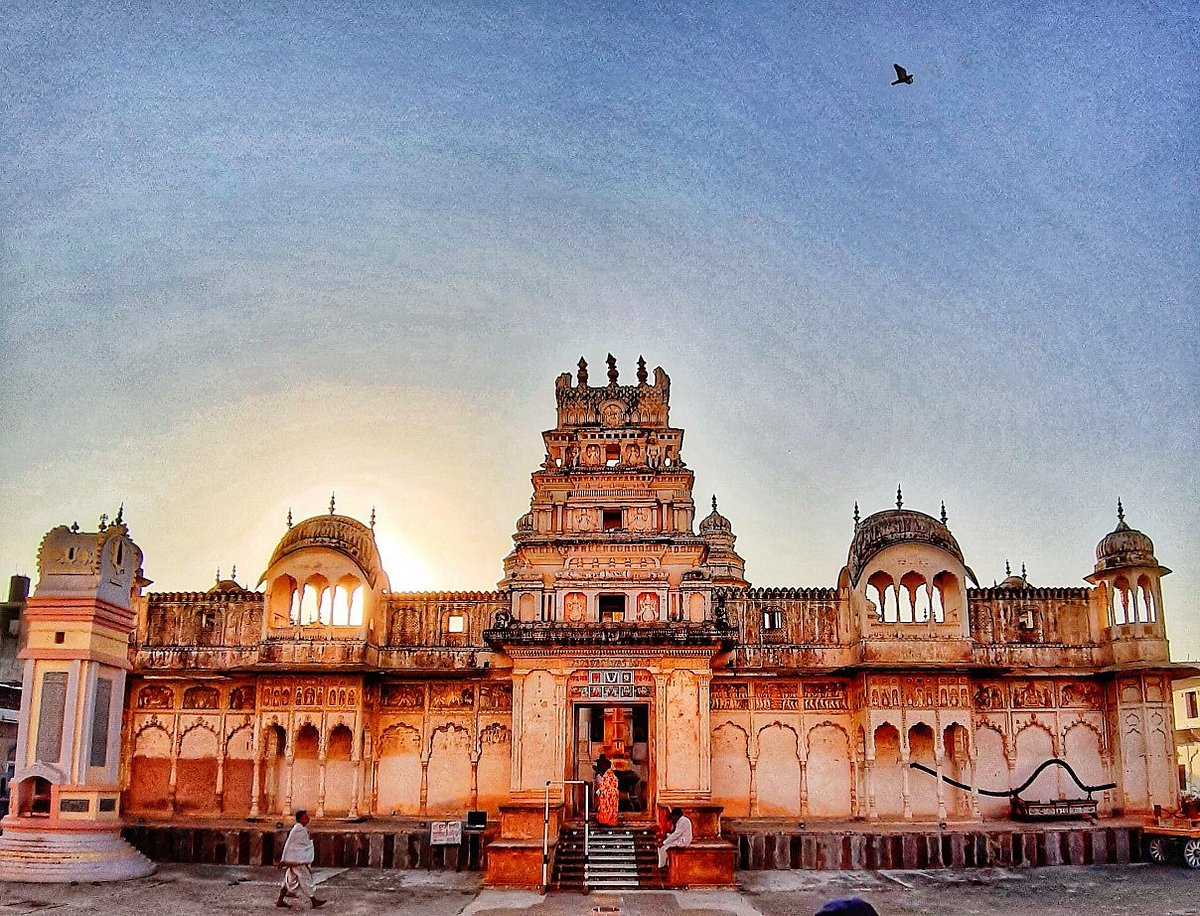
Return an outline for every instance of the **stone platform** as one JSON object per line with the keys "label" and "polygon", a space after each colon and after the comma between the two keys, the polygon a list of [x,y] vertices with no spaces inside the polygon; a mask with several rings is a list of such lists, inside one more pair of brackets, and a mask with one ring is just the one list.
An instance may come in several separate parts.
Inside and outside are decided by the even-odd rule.
{"label": "stone platform", "polygon": [[125,841],[114,830],[90,829],[70,830],[58,825],[52,831],[37,824],[13,823],[19,819],[6,819],[0,839],[0,881],[43,883],[94,882],[121,881],[145,877],[154,873],[156,866],[148,857]]}
{"label": "stone platform", "polygon": [[1125,864],[1144,861],[1140,819],[1110,819],[1034,825],[1008,821],[961,824],[916,823],[899,825],[869,825],[857,821],[799,827],[795,821],[771,822],[729,819],[723,823],[723,835],[732,840],[737,850],[736,868],[743,870],[796,869],[837,870],[907,869]]}

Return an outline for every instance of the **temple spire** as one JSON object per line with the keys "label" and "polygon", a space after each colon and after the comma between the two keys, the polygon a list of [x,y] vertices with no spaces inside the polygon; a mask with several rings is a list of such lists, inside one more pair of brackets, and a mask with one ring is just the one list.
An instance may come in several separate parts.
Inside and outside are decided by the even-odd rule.
{"label": "temple spire", "polygon": [[329,507],[329,514],[331,515],[335,514],[335,493],[331,493],[331,497]]}
{"label": "temple spire", "polygon": [[944,501],[945,500],[941,501],[940,520],[943,526],[947,525],[948,518]]}
{"label": "temple spire", "polygon": [[1005,566],[1006,577],[1011,576],[1011,569],[1010,564],[1008,559],[1006,557]]}
{"label": "temple spire", "polygon": [[221,571],[219,565],[215,572],[215,584],[219,584],[221,580]]}
{"label": "temple spire", "polygon": [[1026,565],[1024,561],[1022,561],[1021,568],[1021,577],[1023,580],[1027,580],[1027,576]]}
{"label": "temple spire", "polygon": [[123,524],[123,500],[119,507],[118,512],[115,519],[115,524]]}
{"label": "temple spire", "polygon": [[1117,507],[1117,512],[1119,524],[1124,523],[1125,519],[1123,506],[1122,502],[1120,498],[1118,498]]}
{"label": "temple spire", "polygon": [[717,497],[713,493],[711,502],[712,506],[712,510],[714,513],[717,512]]}
{"label": "temple spire", "polygon": [[292,511],[290,506],[287,513],[286,523],[289,530],[291,529],[293,524],[293,520]]}
{"label": "temple spire", "polygon": [[616,364],[616,359],[610,352],[606,359],[608,365],[608,369],[607,373],[610,385],[615,386],[617,383],[619,375]]}
{"label": "temple spire", "polygon": [[578,365],[577,379],[579,387],[586,387],[588,380],[587,362],[584,357],[581,356]]}
{"label": "temple spire", "polygon": [[637,379],[639,384],[644,384],[647,382],[648,374],[646,368],[646,364],[643,356],[639,355],[637,366]]}
{"label": "temple spire", "polygon": [[376,510],[374,506],[372,506],[370,517],[370,528],[374,531],[376,520]]}
{"label": "temple spire", "polygon": [[901,486],[898,484],[896,496],[896,509],[902,509],[903,504],[903,500]]}
{"label": "temple spire", "polygon": [[860,512],[859,505],[857,501],[855,501],[853,514],[854,526],[857,531],[860,525]]}

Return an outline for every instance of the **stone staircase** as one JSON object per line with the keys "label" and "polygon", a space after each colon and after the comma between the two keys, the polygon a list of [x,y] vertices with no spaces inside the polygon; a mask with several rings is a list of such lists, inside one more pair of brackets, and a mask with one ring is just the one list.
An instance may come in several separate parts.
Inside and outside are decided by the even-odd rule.
{"label": "stone staircase", "polygon": [[662,889],[664,875],[657,869],[657,854],[653,828],[647,826],[591,827],[586,862],[584,851],[584,830],[581,824],[562,827],[555,851],[553,885],[560,890],[583,892],[594,890]]}

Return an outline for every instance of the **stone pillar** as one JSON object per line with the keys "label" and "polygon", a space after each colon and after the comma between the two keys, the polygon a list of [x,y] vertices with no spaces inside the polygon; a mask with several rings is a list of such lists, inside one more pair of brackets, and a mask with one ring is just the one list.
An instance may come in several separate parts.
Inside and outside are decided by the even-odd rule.
{"label": "stone pillar", "polygon": [[942,778],[944,765],[943,742],[939,740],[940,736],[936,735],[934,744],[935,752],[936,786],[937,809],[939,822],[945,822],[947,817],[947,811],[945,799],[945,784]]}
{"label": "stone pillar", "polygon": [[901,750],[902,783],[903,815],[904,820],[908,821],[912,820],[913,814],[912,814],[910,790],[910,763],[909,750],[907,744],[907,740],[905,740]]}
{"label": "stone pillar", "polygon": [[283,816],[291,816],[293,811],[292,805],[293,801],[293,785],[294,755],[290,744],[285,759],[285,792]]}
{"label": "stone pillar", "polygon": [[427,812],[428,790],[428,774],[430,759],[422,752],[421,761],[421,772],[420,793],[419,797],[420,803],[419,813],[423,818]]}
{"label": "stone pillar", "polygon": [[800,813],[802,819],[807,818],[808,814],[808,795],[809,797],[807,778],[807,759],[802,757],[799,761],[799,791]]}
{"label": "stone pillar", "polygon": [[324,817],[325,811],[326,778],[327,766],[327,756],[323,751],[319,758],[318,789],[318,793],[316,809],[316,817],[320,818]]}
{"label": "stone pillar", "polygon": [[178,732],[179,724],[178,716],[174,717],[175,729],[172,739],[172,743],[168,787],[169,810],[173,816],[177,813],[177,773],[179,752],[182,739]]}

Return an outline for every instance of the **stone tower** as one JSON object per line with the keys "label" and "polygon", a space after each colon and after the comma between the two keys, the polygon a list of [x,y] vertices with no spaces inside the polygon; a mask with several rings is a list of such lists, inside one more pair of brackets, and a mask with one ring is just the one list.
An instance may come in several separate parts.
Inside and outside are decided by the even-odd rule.
{"label": "stone tower", "polygon": [[142,577],[141,556],[119,514],[112,525],[103,517],[96,533],[60,526],[47,533],[38,552],[39,583],[26,608],[26,639],[20,655],[23,665],[23,686],[12,802],[0,838],[0,880],[53,882],[122,880],[151,874],[155,866],[120,838],[119,747],[126,674],[130,667],[129,646],[135,619],[131,607],[133,593],[149,582]]}

